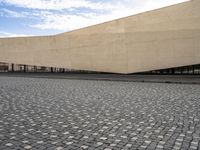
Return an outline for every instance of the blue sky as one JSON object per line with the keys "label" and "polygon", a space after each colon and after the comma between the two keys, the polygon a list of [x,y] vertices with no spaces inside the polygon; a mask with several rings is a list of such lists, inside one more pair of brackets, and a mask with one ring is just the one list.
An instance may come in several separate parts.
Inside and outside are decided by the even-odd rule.
{"label": "blue sky", "polygon": [[182,2],[188,0],[0,0],[0,37],[30,36],[41,35],[50,35],[68,31],[104,22],[123,17],[128,16],[142,12],[171,5]]}

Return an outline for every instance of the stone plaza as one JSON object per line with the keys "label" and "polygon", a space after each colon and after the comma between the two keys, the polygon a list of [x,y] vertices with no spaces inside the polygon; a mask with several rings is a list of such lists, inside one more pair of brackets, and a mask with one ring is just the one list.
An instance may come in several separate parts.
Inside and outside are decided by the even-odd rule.
{"label": "stone plaza", "polygon": [[177,150],[196,150],[200,149],[200,85],[181,84],[148,83],[105,81],[96,81],[57,79],[23,78],[23,77],[1,77],[0,78],[0,150],[24,149],[45,150],[76,150],[80,149],[97,150],[134,150],[138,149],[157,150],[161,149],[170,150],[172,149]]}

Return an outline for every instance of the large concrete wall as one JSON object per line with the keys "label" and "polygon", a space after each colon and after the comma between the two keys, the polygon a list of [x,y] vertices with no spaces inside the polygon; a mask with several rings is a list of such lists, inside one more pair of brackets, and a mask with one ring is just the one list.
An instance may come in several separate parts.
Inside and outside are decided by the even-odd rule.
{"label": "large concrete wall", "polygon": [[0,39],[0,62],[4,62],[22,64],[75,69],[119,73],[129,73],[142,72],[154,70],[190,65],[196,64],[200,64],[200,0],[191,0],[191,1],[160,9],[120,19],[105,23],[74,31],[53,36],[39,37],[13,38],[4,38]]}

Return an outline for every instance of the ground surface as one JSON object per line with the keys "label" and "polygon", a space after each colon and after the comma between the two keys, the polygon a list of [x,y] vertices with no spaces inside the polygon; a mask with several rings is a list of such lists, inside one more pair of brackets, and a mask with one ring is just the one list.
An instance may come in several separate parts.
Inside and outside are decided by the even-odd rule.
{"label": "ground surface", "polygon": [[170,149],[200,149],[200,85],[180,84],[147,83],[127,82],[94,81],[54,79],[24,78],[6,77],[0,76],[0,150],[13,149],[53,149],[57,150],[66,149],[104,149],[108,150],[113,149]]}
{"label": "ground surface", "polygon": [[200,86],[200,75],[146,75],[138,74],[130,75],[114,74],[94,73],[74,73],[70,72],[62,73],[47,73],[37,72],[33,73],[29,72],[26,73],[22,72],[1,72],[0,75],[1,76],[17,77],[21,77],[40,78],[59,79],[73,79],[78,80],[76,79],[87,80],[92,80],[111,81],[121,81],[136,82],[140,82],[159,83],[165,83],[192,84],[199,84]]}

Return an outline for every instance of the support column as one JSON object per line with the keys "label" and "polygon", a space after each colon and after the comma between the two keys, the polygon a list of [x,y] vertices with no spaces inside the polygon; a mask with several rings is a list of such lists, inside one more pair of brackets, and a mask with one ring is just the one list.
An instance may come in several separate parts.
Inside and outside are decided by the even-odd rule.
{"label": "support column", "polygon": [[37,72],[37,66],[34,66],[34,72]]}
{"label": "support column", "polygon": [[175,69],[173,67],[172,69],[172,73],[174,76],[175,72]]}
{"label": "support column", "polygon": [[11,64],[11,71],[14,72],[14,64]]}
{"label": "support column", "polygon": [[181,66],[180,70],[182,76],[183,73],[183,68]]}
{"label": "support column", "polygon": [[193,64],[192,69],[192,73],[194,76],[195,72],[195,68]]}
{"label": "support column", "polygon": [[24,65],[24,72],[27,72],[27,65]]}

